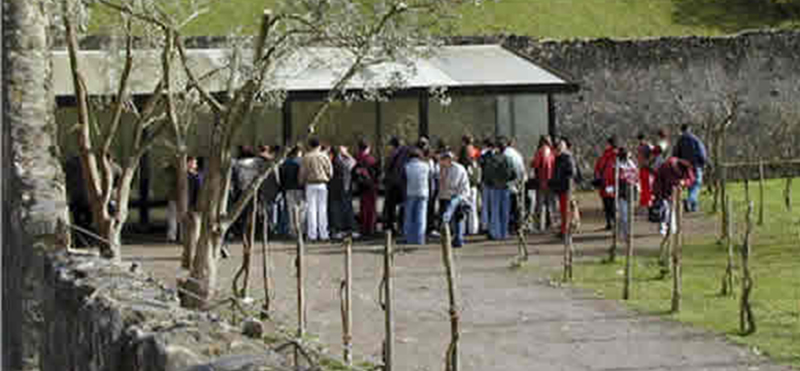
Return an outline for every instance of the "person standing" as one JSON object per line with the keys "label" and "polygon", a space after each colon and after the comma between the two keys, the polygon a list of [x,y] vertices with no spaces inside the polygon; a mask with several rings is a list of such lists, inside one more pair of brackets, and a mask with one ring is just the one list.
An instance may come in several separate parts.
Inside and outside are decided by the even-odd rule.
{"label": "person standing", "polygon": [[543,232],[551,227],[552,223],[552,216],[554,200],[553,195],[549,187],[549,183],[554,175],[555,161],[556,157],[554,152],[552,140],[549,136],[544,136],[540,139],[539,148],[534,157],[531,165],[535,178],[537,190],[536,195],[536,206],[535,211],[539,218],[539,222],[538,229]]}
{"label": "person standing", "polygon": [[503,240],[508,237],[511,208],[511,188],[516,179],[517,175],[514,164],[509,156],[504,155],[508,143],[501,137],[496,143],[497,151],[494,155],[488,158],[484,172],[490,191],[490,218],[489,237],[493,240]]}
{"label": "person standing", "polygon": [[[614,189],[614,193],[618,192],[619,208],[619,239],[624,241],[627,235],[629,219],[628,210],[628,202],[633,202],[636,188],[638,184],[638,171],[637,166],[629,152],[624,148],[619,148],[618,153],[618,160],[619,168],[618,181],[619,189]],[[609,176],[614,177],[613,170]]]}
{"label": "person standing", "polygon": [[328,197],[328,193],[327,184],[330,180],[333,174],[333,168],[328,152],[323,152],[320,148],[320,141],[316,138],[312,138],[308,140],[309,151],[303,158],[299,173],[299,182],[305,186],[305,193],[307,201],[307,233],[309,241],[325,240],[329,240],[328,219],[327,211]]}
{"label": "person standing", "polygon": [[699,208],[699,195],[703,179],[704,168],[708,161],[708,157],[706,147],[700,139],[692,133],[689,126],[685,124],[681,126],[681,135],[673,151],[674,156],[689,162],[693,167],[695,179],[688,191],[687,199],[684,202],[684,207],[687,212],[696,212]]}
{"label": "person standing", "polygon": [[[299,146],[295,146],[290,151],[286,159],[280,168],[280,177],[282,181],[282,187],[284,195],[285,207],[287,217],[288,229],[290,237],[297,237],[299,233],[303,233],[302,224],[304,224],[305,206],[305,192],[299,179],[299,174],[302,162],[303,152]],[[295,210],[299,210],[298,215],[300,218],[301,230],[298,231],[295,220]]]}
{"label": "person standing", "polygon": [[361,232],[365,235],[369,236],[374,234],[377,221],[377,207],[379,170],[376,158],[371,153],[371,148],[365,139],[361,139],[358,145],[359,151],[356,158],[357,164],[353,172],[354,181],[357,185],[360,196],[360,214]]}
{"label": "person standing", "polygon": [[360,236],[354,232],[355,217],[352,204],[353,200],[352,189],[352,172],[356,165],[356,161],[350,154],[346,146],[334,147],[333,174],[330,184],[329,192],[331,204],[331,213],[332,229],[336,231],[335,238],[342,239],[348,234],[355,238]]}
{"label": "person standing", "polygon": [[525,160],[521,153],[515,148],[516,142],[513,138],[509,140],[505,138],[500,138],[506,145],[503,154],[508,157],[512,164],[515,174],[515,181],[511,183],[509,187],[511,203],[510,206],[510,222],[511,230],[515,231],[524,224],[522,220],[524,213],[524,199],[525,183],[527,180],[527,173],[525,164]]}
{"label": "person standing", "polygon": [[408,159],[409,152],[409,148],[403,145],[398,137],[392,137],[389,142],[389,156],[386,165],[384,182],[386,191],[385,202],[383,211],[384,215],[384,229],[397,232],[397,208],[403,204],[404,194],[404,183],[403,174],[405,165]]}
{"label": "person standing", "polygon": [[675,157],[669,157],[657,170],[656,181],[654,185],[655,202],[659,203],[663,211],[660,226],[660,234],[663,236],[670,232],[674,233],[676,229],[676,225],[675,215],[671,214],[673,192],[679,187],[691,187],[695,182],[694,168],[693,164],[688,161]]}
{"label": "person standing", "polygon": [[608,138],[606,147],[602,155],[595,164],[594,173],[595,185],[599,187],[599,194],[602,200],[606,224],[605,229],[610,231],[613,227],[615,222],[615,208],[614,195],[609,191],[609,187],[613,188],[614,184],[613,175],[610,180],[606,176],[609,169],[615,167],[617,155],[617,137],[613,136]]}
{"label": "person standing", "polygon": [[429,161],[423,155],[421,149],[415,148],[409,154],[409,159],[404,169],[404,178],[406,182],[405,189],[404,232],[407,244],[421,245],[425,244],[427,217],[427,205],[429,201],[430,191],[433,174]]}
{"label": "person standing", "polygon": [[480,203],[481,207],[481,230],[488,232],[491,218],[490,219],[491,203],[491,195],[489,183],[486,177],[486,167],[491,157],[495,155],[494,141],[488,138],[484,140],[484,144],[480,154],[479,163],[481,170],[481,199]]}
{"label": "person standing", "polygon": [[637,161],[639,168],[639,180],[641,193],[640,198],[640,207],[646,209],[650,207],[652,202],[652,181],[651,158],[655,149],[646,138],[644,134],[639,134],[638,136],[639,144],[637,148]]}
{"label": "person standing", "polygon": [[570,198],[574,189],[575,181],[577,174],[577,168],[576,161],[573,154],[568,148],[566,140],[562,138],[558,140],[556,147],[556,153],[553,176],[548,185],[549,189],[557,195],[558,199],[561,221],[559,237],[563,237],[568,231],[570,212],[569,206]]}
{"label": "person standing", "polygon": [[442,222],[450,225],[452,237],[452,247],[459,248],[463,246],[464,242],[463,238],[465,230],[464,222],[469,211],[470,205],[471,188],[466,168],[461,164],[454,161],[452,152],[446,151],[440,155],[440,178],[439,182],[440,188],[439,196],[440,209],[442,216]]}
{"label": "person standing", "polygon": [[477,163],[477,160],[480,156],[480,152],[473,144],[473,138],[467,134],[462,137],[462,146],[458,157],[458,161],[466,170],[469,178],[470,186],[470,190],[469,201],[472,206],[466,220],[466,229],[465,233],[473,235],[479,233],[480,223],[479,213],[476,206],[478,198],[478,188],[480,184],[481,174],[480,168]]}

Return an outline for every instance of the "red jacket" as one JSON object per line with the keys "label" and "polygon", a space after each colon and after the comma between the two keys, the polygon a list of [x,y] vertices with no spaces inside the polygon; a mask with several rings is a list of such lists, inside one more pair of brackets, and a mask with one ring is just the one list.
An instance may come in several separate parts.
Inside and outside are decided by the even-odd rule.
{"label": "red jacket", "polygon": [[539,190],[547,190],[549,180],[552,179],[554,174],[555,158],[554,150],[549,146],[545,145],[537,151],[532,161],[531,166],[535,171],[536,178],[539,183]]}
{"label": "red jacket", "polygon": [[611,178],[611,183],[607,183],[607,179],[605,177],[608,167],[613,169],[617,152],[616,148],[607,146],[602,156],[598,160],[595,165],[594,172],[595,179],[600,179],[602,180],[599,191],[601,197],[606,198],[614,197],[613,193],[606,192],[606,187],[614,184],[613,179],[613,171]]}
{"label": "red jacket", "polygon": [[[626,164],[620,161],[619,165],[619,184],[624,183],[630,185],[634,185],[638,183],[638,170],[636,166],[632,161],[628,160]],[[618,184],[615,182],[614,177],[616,172],[615,167],[615,162],[612,158],[610,165],[605,168],[605,172],[603,178],[603,182],[605,185],[603,192],[610,197],[614,197],[617,189],[612,189],[609,193],[609,187],[613,187]]]}

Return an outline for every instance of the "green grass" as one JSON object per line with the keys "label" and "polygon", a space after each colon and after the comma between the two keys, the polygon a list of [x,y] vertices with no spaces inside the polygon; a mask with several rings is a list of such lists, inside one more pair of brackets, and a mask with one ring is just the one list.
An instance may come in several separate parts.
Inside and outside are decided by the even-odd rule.
{"label": "green grass", "polygon": [[[466,35],[507,33],[557,39],[597,37],[630,38],[685,35],[713,35],[728,34],[747,29],[771,27],[792,27],[798,25],[798,17],[794,19],[761,2],[745,0],[505,0],[484,0],[480,6],[469,4],[463,5],[457,27],[458,34]],[[255,34],[262,9],[273,6],[274,0],[259,1],[251,0],[218,0],[213,3],[210,12],[202,16],[184,30],[187,35],[226,35],[239,27],[243,33]],[[96,11],[93,15],[92,32],[102,33],[100,26],[110,20],[108,13]]]}
{"label": "green grass", "polygon": [[[635,282],[632,291],[632,300],[625,302],[635,310],[651,314],[663,314],[670,318],[726,335],[731,341],[755,347],[778,362],[800,367],[800,254],[800,203],[795,201],[793,214],[786,210],[783,200],[784,180],[767,182],[765,207],[766,215],[765,225],[755,227],[751,265],[754,277],[753,305],[758,331],[751,336],[741,336],[738,331],[739,323],[738,301],[740,268],[737,249],[736,297],[720,297],[719,293],[727,256],[725,247],[717,243],[716,232],[710,231],[708,235],[687,238],[683,251],[683,294],[682,311],[675,315],[669,314],[671,295],[671,278],[658,281],[659,269],[654,258],[637,258],[634,271]],[[591,289],[608,299],[621,299],[623,259],[614,264],[604,264],[599,261],[581,263],[575,267],[577,286]],[[732,185],[731,194],[736,217],[736,243],[741,245],[746,209],[742,185]],[[758,188],[755,184],[750,191],[755,202],[754,221],[757,221],[758,199]],[[794,182],[793,195],[800,195],[800,182]],[[706,209],[710,208],[706,199]]]}

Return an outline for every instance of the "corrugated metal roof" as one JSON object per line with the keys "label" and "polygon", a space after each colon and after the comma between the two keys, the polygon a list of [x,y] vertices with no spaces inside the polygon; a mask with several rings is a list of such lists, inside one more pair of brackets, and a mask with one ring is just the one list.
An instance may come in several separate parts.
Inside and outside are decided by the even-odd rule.
{"label": "corrugated metal roof", "polygon": [[[574,89],[574,84],[498,45],[473,45],[469,46],[447,46],[437,50],[435,54],[426,58],[419,58],[403,63],[386,63],[370,66],[352,79],[348,85],[348,89],[359,90],[397,86],[399,80],[403,89],[424,89],[434,87],[445,87],[451,89],[509,88],[534,91],[544,86],[565,91]],[[353,57],[344,50],[336,48],[304,48],[285,59],[270,73],[272,84],[279,90],[301,93],[321,92],[328,91],[349,67]],[[80,53],[81,69],[85,76],[90,95],[110,95],[116,93],[123,52],[84,51]],[[149,94],[159,80],[161,70],[159,52],[154,50],[137,50],[134,54],[134,65],[128,91],[133,94]],[[187,54],[196,77],[226,66],[230,58],[230,51],[222,49],[188,49]],[[68,56],[65,51],[53,51],[55,95],[60,96],[70,96],[74,94]],[[213,92],[224,91],[229,73],[225,70],[204,81],[205,87]],[[185,78],[177,63],[174,69],[176,86],[181,86]],[[247,52],[241,60],[250,60]]]}

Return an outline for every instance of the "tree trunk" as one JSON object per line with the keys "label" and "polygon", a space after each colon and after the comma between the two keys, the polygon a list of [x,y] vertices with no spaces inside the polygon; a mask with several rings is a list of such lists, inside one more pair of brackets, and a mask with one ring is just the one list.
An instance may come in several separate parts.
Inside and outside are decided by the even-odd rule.
{"label": "tree trunk", "polygon": [[608,262],[614,262],[616,258],[616,252],[618,243],[619,231],[619,191],[618,193],[619,185],[619,161],[615,156],[614,178],[614,215],[612,237],[612,245],[609,251]]}
{"label": "tree trunk", "polygon": [[734,262],[734,250],[732,238],[730,239],[732,226],[731,223],[731,211],[730,198],[725,198],[723,206],[723,210],[724,224],[727,228],[724,234],[728,238],[724,240],[727,246],[727,263],[725,273],[723,277],[722,284],[721,295],[725,296],[729,296],[733,294],[733,286],[734,278],[733,280]]}
{"label": "tree trunk", "polygon": [[752,217],[753,211],[753,202],[749,203],[746,218],[746,227],[744,241],[741,251],[742,271],[742,293],[740,305],[740,330],[743,335],[749,335],[756,332],[756,324],[750,301],[753,285],[753,279],[751,275],[749,264],[749,259],[751,255],[751,238],[753,227]]}
{"label": "tree trunk", "polygon": [[786,179],[786,183],[784,193],[784,200],[787,211],[791,212],[792,210],[792,179],[794,179],[790,177]]}
{"label": "tree trunk", "polygon": [[764,224],[765,216],[765,175],[764,164],[763,159],[759,161],[759,198],[758,221],[758,225],[760,226]]}
{"label": "tree trunk", "polygon": [[64,184],[64,176],[57,155],[58,150],[55,133],[54,104],[50,79],[51,71],[47,29],[49,20],[45,12],[47,8],[42,0],[3,0],[3,67],[2,204],[3,244],[2,249],[2,283],[3,289],[2,312],[2,370],[38,369],[38,357],[41,347],[39,334],[42,324],[42,315],[39,303],[40,286],[44,279],[42,256],[50,251],[68,247],[70,242],[67,227],[69,219]]}
{"label": "tree trunk", "polygon": [[634,241],[633,235],[634,231],[634,220],[635,212],[633,192],[632,191],[632,186],[629,193],[628,212],[628,221],[626,239],[626,243],[627,247],[626,252],[624,285],[623,292],[623,299],[626,300],[630,299],[630,294],[633,278]]}
{"label": "tree trunk", "polygon": [[674,198],[673,202],[675,205],[675,221],[676,229],[674,237],[674,242],[672,251],[673,269],[673,287],[671,311],[674,313],[680,312],[682,300],[682,213],[683,209],[680,205],[681,195],[681,190],[679,187],[674,193]]}

